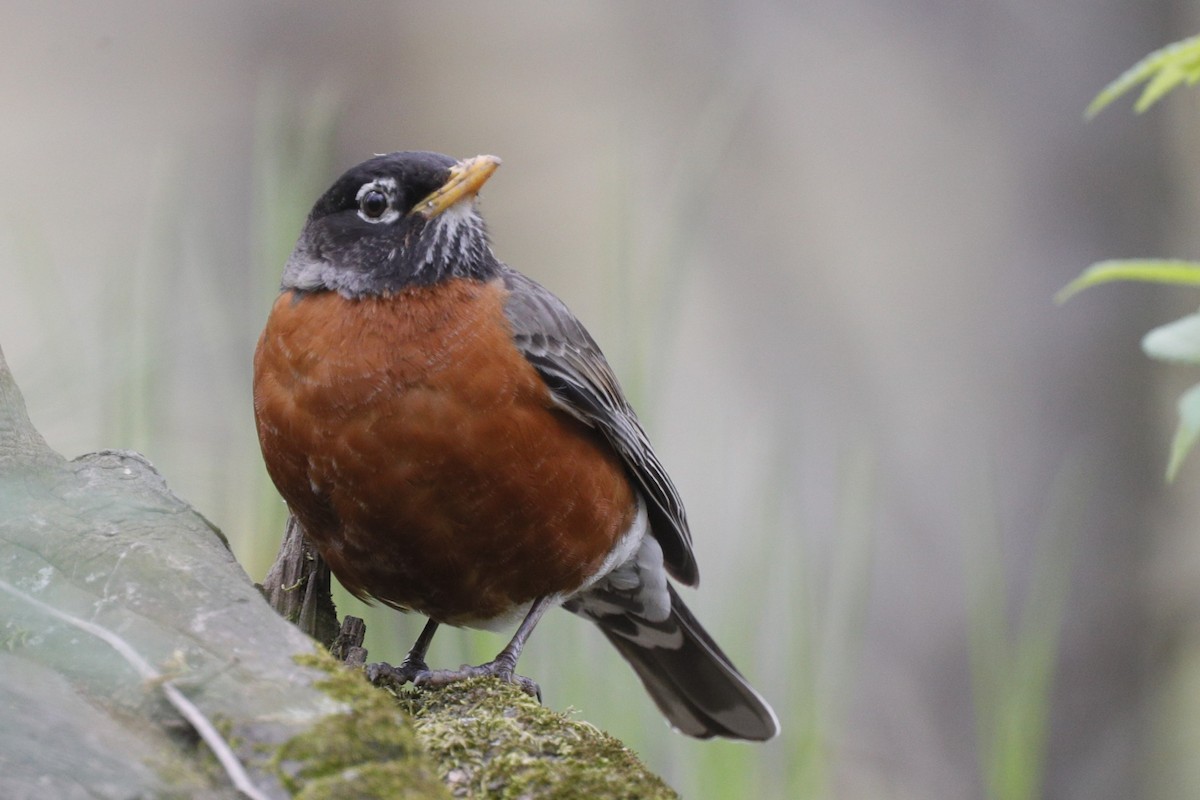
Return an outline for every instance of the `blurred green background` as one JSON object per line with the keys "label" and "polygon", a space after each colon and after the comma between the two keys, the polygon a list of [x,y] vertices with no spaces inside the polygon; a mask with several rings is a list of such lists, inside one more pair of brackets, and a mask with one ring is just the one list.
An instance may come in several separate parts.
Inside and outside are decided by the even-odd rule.
{"label": "blurred green background", "polygon": [[[783,718],[784,735],[764,746],[693,742],[668,731],[631,672],[593,629],[561,612],[546,620],[521,660],[553,708],[568,708],[625,740],[688,798],[1187,798],[1200,796],[1200,660],[1196,464],[1163,486],[1175,394],[1195,377],[1142,359],[1139,334],[1196,300],[1158,287],[1109,287],[1054,308],[1052,293],[1101,257],[1200,256],[1200,151],[1195,142],[1200,95],[1181,91],[1142,117],[1122,103],[1085,125],[1081,112],[1101,87],[1148,51],[1200,29],[1194,3],[1015,0],[854,0],[616,3],[21,2],[6,3],[0,27],[0,340],[38,427],[64,455],[117,446],[144,451],[177,492],[223,528],[250,575],[261,580],[278,544],[284,510],[263,472],[251,421],[250,358],[285,260],[310,204],[340,171],[374,153],[413,148],[505,159],[482,199],[498,255],[564,297],[607,351],[687,502],[704,580],[686,599]],[[372,658],[399,659],[422,622],[376,611],[368,616]],[[434,643],[432,663],[490,658],[504,638],[447,631]]]}

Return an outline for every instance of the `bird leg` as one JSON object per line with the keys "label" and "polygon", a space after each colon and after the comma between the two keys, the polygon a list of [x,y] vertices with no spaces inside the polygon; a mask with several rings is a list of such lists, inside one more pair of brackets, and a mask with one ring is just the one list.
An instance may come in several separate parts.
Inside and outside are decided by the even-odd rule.
{"label": "bird leg", "polygon": [[385,681],[394,682],[400,685],[410,681],[416,682],[417,678],[430,672],[424,658],[439,624],[430,618],[398,668],[386,663],[377,663],[369,665],[366,669],[366,676],[371,683],[378,684]]}
{"label": "bird leg", "polygon": [[[492,676],[512,684],[541,701],[540,687],[528,678],[515,674],[515,668],[526,641],[539,620],[553,604],[550,597],[540,597],[533,603],[511,640],[492,661],[477,666],[463,665],[457,670],[425,670],[412,678],[414,685],[423,686],[444,686],[451,683],[475,677]],[[411,651],[405,663],[412,657]]]}

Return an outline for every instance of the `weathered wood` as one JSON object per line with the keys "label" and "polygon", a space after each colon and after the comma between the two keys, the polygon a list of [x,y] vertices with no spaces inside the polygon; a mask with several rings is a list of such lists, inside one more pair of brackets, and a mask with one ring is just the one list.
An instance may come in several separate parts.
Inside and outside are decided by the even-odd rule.
{"label": "weathered wood", "polygon": [[364,666],[367,652],[364,646],[366,628],[363,620],[353,616],[346,616],[343,621],[341,628],[330,649],[331,655],[350,666]]}
{"label": "weathered wood", "polygon": [[328,647],[332,645],[339,632],[336,610],[331,597],[331,577],[329,568],[305,536],[302,528],[295,517],[289,515],[277,557],[261,585],[269,603],[284,618],[294,622],[300,630]]}

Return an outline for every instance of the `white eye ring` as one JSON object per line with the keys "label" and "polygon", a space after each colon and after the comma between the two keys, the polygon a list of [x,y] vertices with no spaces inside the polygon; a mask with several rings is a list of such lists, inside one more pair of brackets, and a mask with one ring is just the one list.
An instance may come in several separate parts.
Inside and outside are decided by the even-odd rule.
{"label": "white eye ring", "polygon": [[[359,205],[357,213],[361,220],[374,224],[382,223],[386,224],[394,222],[401,216],[395,207],[396,187],[395,179],[387,178],[381,178],[364,184],[357,192],[356,199]],[[387,204],[376,213],[380,196]]]}

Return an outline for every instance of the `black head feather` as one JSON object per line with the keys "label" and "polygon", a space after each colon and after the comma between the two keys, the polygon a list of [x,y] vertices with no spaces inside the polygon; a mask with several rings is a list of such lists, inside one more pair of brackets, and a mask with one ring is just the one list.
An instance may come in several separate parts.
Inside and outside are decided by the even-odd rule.
{"label": "black head feather", "polygon": [[470,192],[432,217],[419,208],[430,195],[448,184],[460,162],[445,155],[430,152],[408,151],[377,156],[348,170],[316,201],[284,271],[282,288],[304,291],[337,291],[348,297],[393,293],[411,285],[426,285],[454,277],[485,280],[498,273],[499,264],[490,250],[485,223],[475,207],[474,192]]}

